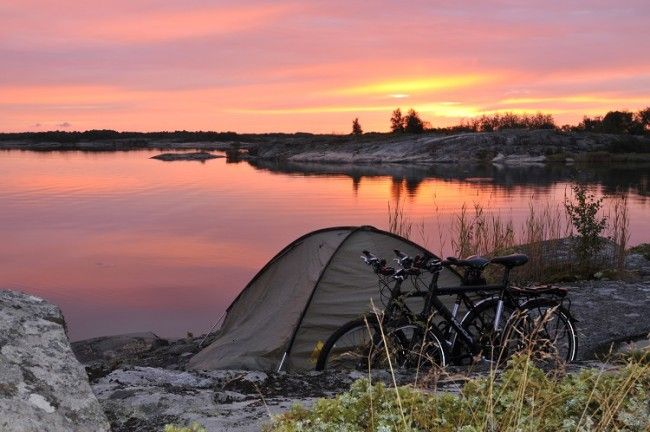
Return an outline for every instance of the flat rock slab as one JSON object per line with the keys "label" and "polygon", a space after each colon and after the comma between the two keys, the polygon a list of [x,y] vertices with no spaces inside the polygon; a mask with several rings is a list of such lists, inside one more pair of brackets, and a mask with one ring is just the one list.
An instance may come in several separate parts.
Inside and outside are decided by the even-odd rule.
{"label": "flat rock slab", "polygon": [[[276,415],[287,410],[296,403],[309,407],[319,398],[333,395],[348,390],[351,383],[360,378],[367,377],[367,373],[355,372],[327,372],[285,373],[227,370],[205,372],[179,371],[146,367],[135,367],[116,370],[93,384],[93,388],[109,419],[114,432],[160,432],[166,424],[187,425],[197,421],[210,432],[235,431],[258,431]],[[387,371],[375,371],[372,380],[385,382],[392,385],[391,376]],[[398,384],[413,383],[413,375],[398,375],[396,377]],[[444,387],[451,391],[458,391],[459,385],[455,381]]]}
{"label": "flat rock slab", "polygon": [[151,332],[144,332],[94,338],[72,343],[72,348],[78,360],[83,363],[100,360],[111,360],[120,357],[130,356],[140,354],[151,350],[156,347],[167,343]]}
{"label": "flat rock slab", "polygon": [[92,392],[84,369],[74,357],[65,330],[64,318],[57,307],[39,298],[10,291],[0,291],[0,378],[0,430],[4,432],[110,431],[109,425],[100,405]]}
{"label": "flat rock slab", "polygon": [[571,312],[577,320],[577,327],[579,336],[578,357],[582,359],[588,359],[598,354],[606,354],[612,345],[621,342],[642,338],[650,333],[650,280],[636,283],[628,283],[621,281],[586,281],[565,286],[569,289],[569,297],[572,303]]}

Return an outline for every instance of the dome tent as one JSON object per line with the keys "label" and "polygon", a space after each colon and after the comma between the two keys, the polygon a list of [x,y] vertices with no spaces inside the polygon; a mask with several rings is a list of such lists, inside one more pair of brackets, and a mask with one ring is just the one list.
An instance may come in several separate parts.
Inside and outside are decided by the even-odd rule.
{"label": "dome tent", "polygon": [[[314,368],[320,341],[324,342],[339,326],[371,309],[371,298],[376,306],[381,307],[377,276],[360,260],[361,251],[367,250],[388,260],[394,256],[393,249],[399,249],[412,256],[424,253],[435,256],[409,240],[369,226],[326,228],[309,233],[292,242],[265,265],[227,309],[225,319],[213,342],[193,357],[187,366],[196,370],[226,369],[287,370],[305,370]],[[460,282],[458,275],[444,268],[439,278],[439,286],[457,286]]]}

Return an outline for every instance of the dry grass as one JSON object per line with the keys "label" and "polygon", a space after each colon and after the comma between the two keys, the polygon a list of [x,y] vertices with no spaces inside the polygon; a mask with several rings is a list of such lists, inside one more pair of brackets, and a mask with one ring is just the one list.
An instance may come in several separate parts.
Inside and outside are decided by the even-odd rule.
{"label": "dry grass", "polygon": [[609,269],[622,275],[629,238],[629,216],[626,194],[606,198],[607,207],[599,213],[607,219],[608,238],[613,244],[606,245],[605,261],[587,269],[572,257],[571,242],[559,240],[575,235],[570,218],[564,205],[550,202],[542,203],[531,199],[525,219],[517,226],[511,216],[489,211],[479,202],[470,206],[463,204],[457,213],[451,216],[451,222],[444,222],[439,209],[434,199],[433,223],[428,225],[434,229],[427,229],[423,221],[416,223],[406,214],[403,202],[397,201],[393,206],[389,205],[389,231],[412,239],[414,230],[419,242],[428,248],[432,238],[437,242],[439,256],[444,256],[448,248],[455,257],[466,257],[471,255],[494,256],[515,252],[523,252],[529,256],[529,263],[516,271],[516,277],[519,281],[550,282],[570,278],[591,276],[596,270]]}
{"label": "dry grass", "polygon": [[398,199],[393,206],[388,202],[388,231],[408,239],[410,238],[412,232],[413,224],[410,218],[406,214],[404,208],[404,201]]}

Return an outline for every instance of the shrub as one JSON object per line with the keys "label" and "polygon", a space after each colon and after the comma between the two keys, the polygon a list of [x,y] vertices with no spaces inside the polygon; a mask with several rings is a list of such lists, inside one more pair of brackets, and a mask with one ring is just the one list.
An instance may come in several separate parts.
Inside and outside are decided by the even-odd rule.
{"label": "shrub", "polygon": [[433,431],[450,432],[509,431],[534,432],[581,431],[642,431],[650,428],[650,365],[632,361],[619,369],[605,372],[591,369],[568,375],[547,374],[534,366],[528,358],[521,356],[513,359],[501,376],[491,372],[487,377],[468,381],[459,395],[444,393],[427,393],[410,387],[388,388],[382,384],[371,385],[367,379],[356,381],[349,391],[331,399],[320,399],[311,410],[296,406],[287,413],[279,416],[268,429],[275,432],[312,431]]}
{"label": "shrub", "polygon": [[583,267],[589,267],[593,264],[594,259],[602,249],[603,242],[601,234],[607,225],[607,217],[598,215],[602,206],[603,198],[596,198],[594,194],[589,192],[585,185],[577,184],[571,187],[574,195],[574,201],[565,196],[565,208],[574,228],[579,234],[574,245],[574,250],[579,260]]}

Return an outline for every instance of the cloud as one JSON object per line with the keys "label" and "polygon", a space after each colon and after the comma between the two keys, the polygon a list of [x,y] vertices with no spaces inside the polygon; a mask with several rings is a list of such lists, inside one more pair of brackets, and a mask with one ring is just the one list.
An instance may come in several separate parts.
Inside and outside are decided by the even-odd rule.
{"label": "cloud", "polygon": [[57,127],[66,128],[68,128],[72,126],[71,123],[67,122],[63,122],[63,123],[56,124]]}

